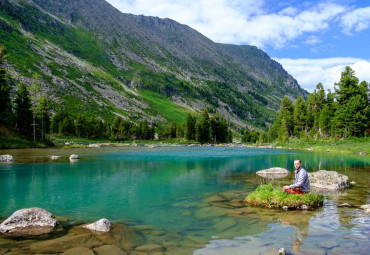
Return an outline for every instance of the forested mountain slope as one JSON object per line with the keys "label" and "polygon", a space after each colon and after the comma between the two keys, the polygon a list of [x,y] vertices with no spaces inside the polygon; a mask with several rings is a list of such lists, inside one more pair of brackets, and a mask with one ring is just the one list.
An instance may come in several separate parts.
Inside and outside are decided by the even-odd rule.
{"label": "forested mountain slope", "polygon": [[171,121],[184,123],[188,112],[196,114],[202,109],[208,108],[211,113],[218,112],[237,126],[254,126],[263,128],[273,121],[281,100],[286,95],[292,99],[298,96],[307,97],[308,93],[275,61],[262,51],[253,46],[240,46],[215,43],[193,29],[169,19],[162,19],[121,13],[103,0],[0,0],[0,44],[5,44],[9,54],[7,67],[14,83],[22,82],[29,85],[35,82],[33,75],[37,72],[45,94],[54,110],[62,106],[71,113],[81,112],[105,119],[111,119],[117,114],[133,121],[146,119],[159,124]]}

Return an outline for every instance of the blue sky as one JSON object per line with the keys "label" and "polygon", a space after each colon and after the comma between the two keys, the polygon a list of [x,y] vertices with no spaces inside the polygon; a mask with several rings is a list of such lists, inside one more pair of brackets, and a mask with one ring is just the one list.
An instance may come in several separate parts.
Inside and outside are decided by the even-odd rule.
{"label": "blue sky", "polygon": [[267,0],[146,0],[106,0],[122,12],[164,18],[170,18],[193,28],[218,43],[228,43],[240,45],[255,45],[266,52],[283,66],[299,83],[305,89],[312,92],[318,82],[322,82],[325,88],[333,90],[334,82],[339,81],[341,72],[347,64],[354,69],[360,80],[370,81],[370,1],[362,0],[353,1],[335,0],[327,1]]}

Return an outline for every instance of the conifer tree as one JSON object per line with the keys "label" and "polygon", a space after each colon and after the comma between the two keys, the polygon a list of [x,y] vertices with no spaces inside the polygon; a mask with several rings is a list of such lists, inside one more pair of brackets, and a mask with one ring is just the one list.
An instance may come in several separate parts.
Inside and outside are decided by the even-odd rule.
{"label": "conifer tree", "polygon": [[196,117],[191,115],[190,112],[187,117],[186,128],[185,132],[185,136],[187,140],[195,140],[196,131],[195,126],[196,128]]}
{"label": "conifer tree", "polygon": [[30,138],[32,135],[32,127],[31,129],[32,122],[32,118],[31,103],[29,93],[25,84],[20,84],[16,93],[15,104],[16,123],[16,127],[18,130],[19,134]]}
{"label": "conifer tree", "polygon": [[351,68],[347,66],[341,74],[341,78],[339,82],[335,84],[336,96],[338,104],[338,108],[335,114],[335,122],[338,129],[338,134],[345,136],[354,135],[356,136],[363,135],[366,129],[367,125],[367,120],[369,108],[368,93],[369,93],[368,84],[365,82],[361,82],[359,85],[359,81],[354,72]]}
{"label": "conifer tree", "polygon": [[291,102],[287,96],[285,96],[282,101],[281,106],[279,112],[279,114],[281,118],[281,126],[279,132],[279,138],[281,141],[285,141],[292,135],[293,123],[293,106]]}
{"label": "conifer tree", "polygon": [[11,122],[10,124],[12,113],[11,105],[10,92],[10,87],[8,83],[6,72],[6,69],[2,66],[6,63],[5,62],[7,56],[7,52],[5,46],[1,45],[0,46],[0,125],[10,126]]}
{"label": "conifer tree", "polygon": [[295,102],[294,109],[293,117],[294,127],[294,134],[298,137],[300,137],[301,132],[304,132],[306,124],[307,118],[306,114],[306,110],[307,108],[303,99],[300,95],[296,100]]}

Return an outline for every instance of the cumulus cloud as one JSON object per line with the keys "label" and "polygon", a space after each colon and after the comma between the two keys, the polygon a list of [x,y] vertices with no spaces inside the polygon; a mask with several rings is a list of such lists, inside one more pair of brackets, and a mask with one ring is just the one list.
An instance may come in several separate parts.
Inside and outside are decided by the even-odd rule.
{"label": "cumulus cloud", "polygon": [[297,38],[306,33],[313,33],[327,30],[330,26],[331,22],[346,11],[346,7],[332,3],[321,3],[304,10],[300,10],[294,7],[287,7],[276,13],[268,13],[264,10],[265,4],[265,0],[190,0],[186,1],[180,0],[158,0],[154,2],[150,0],[107,0],[114,6],[123,12],[137,14],[141,14],[163,18],[171,18],[181,23],[186,24],[200,32],[211,39],[217,42],[239,44],[249,44],[264,48],[267,44],[277,48],[283,47],[289,42]]}
{"label": "cumulus cloud", "polygon": [[320,81],[323,84],[325,89],[329,89],[334,92],[334,84],[340,80],[341,74],[345,67],[346,66],[350,66],[355,72],[360,81],[366,80],[364,81],[370,82],[370,60],[355,58],[336,58],[314,59],[307,59],[305,58],[299,59],[279,58],[281,59],[274,59],[279,62],[298,82],[303,88],[310,92],[314,90],[316,86]]}
{"label": "cumulus cloud", "polygon": [[341,17],[341,22],[343,27],[343,32],[347,34],[352,34],[352,30],[354,30],[357,32],[369,28],[370,22],[370,7],[367,7],[363,8],[359,8],[354,10],[347,13]]}

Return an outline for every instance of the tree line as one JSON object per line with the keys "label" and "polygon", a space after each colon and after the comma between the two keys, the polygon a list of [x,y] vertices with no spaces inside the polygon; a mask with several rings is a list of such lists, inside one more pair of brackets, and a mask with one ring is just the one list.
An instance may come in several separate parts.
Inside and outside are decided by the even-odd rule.
{"label": "tree line", "polygon": [[201,117],[199,120],[193,115],[189,113],[185,124],[181,125],[175,122],[172,122],[162,130],[159,130],[158,134],[160,139],[170,139],[172,138],[185,139],[189,141],[196,141],[200,143],[231,143],[233,138],[231,129],[229,129],[227,122],[220,114],[214,114],[211,118],[207,109],[202,111]]}
{"label": "tree line", "polygon": [[309,137],[330,137],[341,138],[351,136],[364,136],[368,135],[368,128],[370,127],[369,118],[370,111],[369,104],[369,84],[365,81],[360,82],[356,76],[354,70],[347,66],[341,74],[340,81],[334,85],[335,92],[331,92],[330,90],[326,93],[321,83],[317,84],[316,89],[308,97],[306,101],[301,97],[298,97],[293,104],[288,97],[283,97],[276,121],[270,127],[266,136],[268,141],[278,140],[283,142],[287,141],[290,137],[304,138]]}

